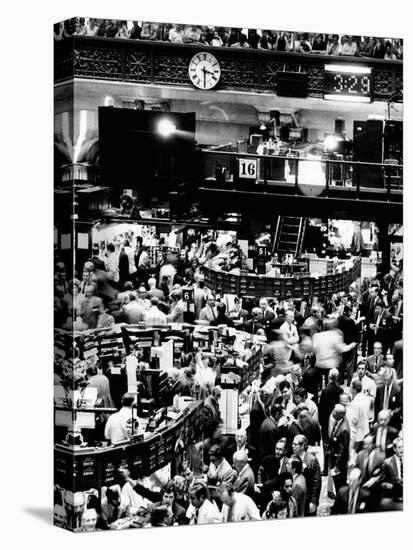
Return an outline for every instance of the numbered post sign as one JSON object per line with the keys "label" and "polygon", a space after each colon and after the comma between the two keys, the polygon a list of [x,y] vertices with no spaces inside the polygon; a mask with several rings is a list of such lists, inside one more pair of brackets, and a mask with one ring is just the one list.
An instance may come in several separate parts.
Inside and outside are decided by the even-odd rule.
{"label": "numbered post sign", "polygon": [[194,301],[194,293],[193,289],[186,289],[184,288],[182,292],[182,298],[184,302],[191,303]]}
{"label": "numbered post sign", "polygon": [[260,274],[265,274],[266,268],[266,263],[269,257],[269,254],[268,247],[263,245],[258,245],[256,248],[256,262],[257,272]]}
{"label": "numbered post sign", "polygon": [[239,160],[239,178],[257,179],[257,159],[251,159],[243,158]]}

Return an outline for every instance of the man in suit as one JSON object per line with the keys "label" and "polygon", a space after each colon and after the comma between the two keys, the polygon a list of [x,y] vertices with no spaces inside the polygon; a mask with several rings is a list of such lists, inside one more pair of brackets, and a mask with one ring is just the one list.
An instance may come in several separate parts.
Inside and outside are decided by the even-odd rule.
{"label": "man in suit", "polygon": [[94,266],[94,270],[97,270],[106,271],[105,264],[103,260],[99,258],[99,246],[97,245],[93,245],[92,253],[92,257],[88,260],[92,262]]}
{"label": "man in suit", "polygon": [[369,494],[369,506],[371,512],[377,510],[380,498],[381,487],[380,487],[382,478],[385,458],[385,453],[375,446],[375,442],[372,436],[368,434],[363,442],[363,448],[357,455],[355,463],[357,468],[359,468],[361,472],[361,484],[364,489],[368,490]]}
{"label": "man in suit", "polygon": [[214,297],[211,293],[207,298],[207,302],[206,306],[201,309],[199,319],[200,321],[204,321],[205,324],[209,324],[214,320],[216,319],[217,315],[217,313],[215,305],[215,299]]}
{"label": "man in suit", "polygon": [[290,443],[294,438],[295,435],[301,434],[305,435],[310,446],[319,445],[321,438],[321,433],[319,423],[310,416],[308,406],[304,403],[300,403],[297,407],[296,411],[297,417],[289,426],[288,430],[289,434],[289,443],[288,447],[290,447]]}
{"label": "man in suit", "polygon": [[383,410],[378,413],[377,419],[377,423],[371,427],[370,433],[374,439],[375,446],[387,455],[385,456],[389,457],[392,453],[393,443],[396,438],[398,434],[398,430],[395,428],[389,425],[391,417],[391,414],[389,410]]}
{"label": "man in suit", "polygon": [[306,492],[307,492],[305,479],[302,473],[303,464],[301,460],[297,457],[293,456],[290,461],[290,465],[291,471],[293,477],[292,494],[296,501],[297,505],[297,513],[298,517],[304,517],[305,508]]}
{"label": "man in suit", "polygon": [[318,413],[319,411],[319,422],[320,422],[324,453],[325,458],[324,461],[324,475],[327,475],[327,469],[328,461],[326,455],[327,450],[328,432],[330,416],[334,408],[334,406],[340,402],[340,397],[343,392],[343,387],[342,389],[338,382],[339,378],[339,371],[336,369],[331,369],[328,375],[328,383],[321,392]]}
{"label": "man in suit", "polygon": [[218,486],[224,482],[233,482],[236,476],[233,469],[227,460],[223,457],[223,451],[220,445],[214,443],[209,450],[209,454],[210,464],[207,473],[208,485]]}
{"label": "man in suit", "polygon": [[272,395],[262,389],[257,393],[256,399],[251,408],[250,413],[250,421],[248,431],[248,436],[249,442],[254,448],[258,450],[259,445],[260,441],[260,431],[262,424],[267,417],[266,408],[267,403],[271,396]]}
{"label": "man in suit", "polygon": [[[342,315],[339,316],[338,321],[338,328],[342,331],[344,343],[347,345],[359,341],[359,336],[358,329],[354,320],[350,317],[351,309],[348,305],[344,306]],[[342,361],[343,365],[342,380],[346,380],[348,385],[350,385],[352,379],[357,357],[357,349],[354,348],[342,354]]]}
{"label": "man in suit", "polygon": [[401,428],[401,416],[402,404],[401,402],[402,396],[400,387],[395,380],[394,369],[386,366],[383,371],[383,375],[384,385],[378,387],[375,402],[375,413],[376,419],[379,412],[384,409],[391,411],[391,415],[390,424],[398,430]]}
{"label": "man in suit", "polygon": [[381,342],[375,341],[373,345],[373,355],[369,355],[366,359],[367,372],[367,376],[368,376],[374,379],[375,377],[384,365],[384,361],[383,348]]}
{"label": "man in suit", "polygon": [[392,315],[386,310],[383,302],[379,300],[376,303],[373,317],[369,326],[370,330],[369,335],[369,352],[373,349],[374,341],[380,341],[383,347],[383,352],[386,353],[388,348],[391,343],[392,325]]}
{"label": "man in suit", "polygon": [[260,319],[261,313],[261,311],[259,307],[254,307],[251,311],[251,318],[245,321],[243,330],[251,334],[256,334],[258,330],[265,328]]}
{"label": "man in suit", "polygon": [[361,485],[361,473],[358,468],[354,468],[351,472],[348,485],[341,486],[330,512],[331,515],[351,514],[367,512],[371,511],[369,505],[369,493]]}
{"label": "man in suit", "polygon": [[274,320],[275,316],[275,314],[273,310],[269,307],[268,300],[265,298],[261,298],[259,302],[259,307],[261,311],[259,318],[259,320],[265,328],[269,327],[270,323]]}
{"label": "man in suit", "polygon": [[223,521],[222,516],[216,505],[211,502],[208,498],[208,490],[205,484],[198,481],[196,481],[189,487],[189,498],[191,503],[187,510],[186,515],[190,524],[201,524],[220,523]]}
{"label": "man in suit", "polygon": [[380,298],[379,293],[380,290],[378,284],[372,283],[368,290],[363,294],[362,301],[360,305],[360,312],[363,317],[365,317],[365,331],[363,335],[362,350],[364,356],[365,356],[366,348],[368,349],[368,354],[371,355],[372,353],[372,332],[370,326],[374,320],[375,305]]}
{"label": "man in suit", "polygon": [[327,444],[327,451],[329,472],[333,479],[336,495],[342,486],[346,484],[347,478],[347,468],[349,457],[350,434],[350,430],[346,416],[346,408],[341,404],[336,404],[333,410],[332,415],[334,422],[331,428]]}
{"label": "man in suit", "polygon": [[245,451],[248,456],[248,462],[255,476],[258,467],[257,462],[257,453],[256,448],[251,445],[247,442],[247,434],[245,429],[241,428],[236,431],[235,437],[235,442],[231,445],[229,445],[228,451],[232,453],[231,456],[237,451]]}
{"label": "man in suit", "polygon": [[289,460],[286,455],[287,455],[286,438],[282,438],[275,444],[275,453],[264,457],[261,462],[258,474],[259,483],[264,483],[271,480],[277,480],[278,476],[282,473],[289,470]]}
{"label": "man in suit", "polygon": [[263,458],[268,455],[272,454],[277,441],[283,437],[287,437],[287,427],[283,413],[283,408],[279,403],[272,405],[270,414],[263,422],[260,429],[259,452],[260,457]]}
{"label": "man in suit", "polygon": [[403,438],[396,438],[393,442],[392,446],[394,451],[393,455],[385,460],[381,487],[385,496],[392,496],[395,484],[403,485],[404,472],[403,471]]}
{"label": "man in suit", "polygon": [[305,506],[305,516],[315,516],[316,514],[320,496],[321,488],[321,474],[319,462],[312,454],[308,452],[308,443],[306,437],[302,435],[296,435],[292,443],[293,449],[293,456],[300,458],[303,464],[303,474],[306,480],[307,492]]}
{"label": "man in suit", "polygon": [[219,408],[219,400],[221,396],[221,386],[215,386],[212,391],[212,392],[204,401],[204,427],[208,428],[211,423],[220,419],[221,415]]}
{"label": "man in suit", "polygon": [[245,494],[249,496],[252,496],[254,492],[255,478],[253,471],[248,463],[248,452],[244,450],[239,450],[234,453],[233,458],[233,466],[238,475],[233,485],[235,492]]}

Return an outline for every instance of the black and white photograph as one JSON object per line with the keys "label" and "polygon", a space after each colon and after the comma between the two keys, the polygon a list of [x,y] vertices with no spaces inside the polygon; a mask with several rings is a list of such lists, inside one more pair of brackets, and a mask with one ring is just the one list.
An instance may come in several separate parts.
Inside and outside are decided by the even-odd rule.
{"label": "black and white photograph", "polygon": [[221,24],[219,11],[203,25],[202,13],[196,18],[142,20],[138,4],[127,20],[75,16],[53,24],[54,99],[53,344],[53,458],[53,524],[75,533],[293,519],[291,533],[309,518],[323,526],[323,517],[375,513],[403,511],[404,452],[403,375],[404,262],[403,200],[404,36],[357,34],[349,24],[346,34],[336,16],[316,26],[278,25],[276,13],[268,14],[260,28]]}

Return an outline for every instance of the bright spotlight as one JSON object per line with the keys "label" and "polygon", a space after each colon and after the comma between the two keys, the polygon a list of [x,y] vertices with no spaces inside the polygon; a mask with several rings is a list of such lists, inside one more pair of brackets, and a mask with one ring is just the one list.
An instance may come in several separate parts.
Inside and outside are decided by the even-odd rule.
{"label": "bright spotlight", "polygon": [[164,137],[168,137],[176,131],[176,126],[168,119],[161,119],[158,124],[157,129],[158,133]]}
{"label": "bright spotlight", "polygon": [[337,149],[338,145],[338,140],[337,136],[331,135],[327,135],[324,140],[324,145],[327,150],[331,152],[335,151]]}

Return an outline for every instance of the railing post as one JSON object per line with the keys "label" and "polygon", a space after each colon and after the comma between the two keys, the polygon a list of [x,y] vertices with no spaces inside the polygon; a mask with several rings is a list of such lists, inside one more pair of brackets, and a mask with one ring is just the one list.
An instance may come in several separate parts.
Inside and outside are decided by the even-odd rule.
{"label": "railing post", "polygon": [[[263,169],[263,174],[264,186],[268,185],[267,184],[268,176],[268,159],[266,155],[264,155],[262,161],[263,159],[263,165],[262,163]],[[260,160],[258,157],[258,162],[259,164]]]}
{"label": "railing post", "polygon": [[360,163],[358,162],[353,165],[353,173],[354,175],[354,170],[355,168],[355,173],[356,179],[355,184],[356,182],[356,195],[357,199],[359,199],[360,191]]}
{"label": "railing post", "polygon": [[390,167],[391,166],[386,166],[384,170],[384,172],[387,178],[387,201],[390,202],[391,192],[391,176],[389,176],[388,170]]}
{"label": "railing post", "polygon": [[330,182],[331,174],[331,168],[330,159],[327,159],[326,162],[326,179],[325,196],[328,197],[329,191]]}
{"label": "railing post", "polygon": [[294,158],[295,176],[295,194],[298,195],[298,180],[299,164],[299,160],[297,157],[295,160]]}
{"label": "railing post", "polygon": [[231,164],[231,169],[233,176],[233,188],[235,189],[239,184],[239,179],[238,160],[238,156],[236,153],[232,155]]}

